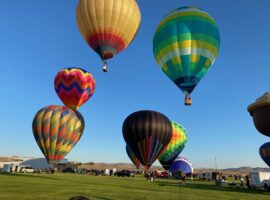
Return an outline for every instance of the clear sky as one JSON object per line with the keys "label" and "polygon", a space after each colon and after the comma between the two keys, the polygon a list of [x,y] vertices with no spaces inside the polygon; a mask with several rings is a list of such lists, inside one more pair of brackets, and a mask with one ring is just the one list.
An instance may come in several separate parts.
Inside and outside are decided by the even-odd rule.
{"label": "clear sky", "polygon": [[[79,109],[85,119],[86,126],[83,137],[74,148],[66,157],[70,160],[86,162],[130,162],[125,151],[125,144],[121,130],[124,119],[132,112],[145,109],[155,110],[163,113],[171,119],[180,123],[188,130],[188,142],[182,154],[193,162],[194,167],[215,167],[214,157],[217,158],[218,168],[246,166],[254,166],[266,167],[258,152],[259,147],[270,139],[257,132],[246,108],[251,103],[265,92],[270,90],[270,66],[269,62],[270,24],[269,0],[254,1],[250,0],[147,0],[137,0],[141,10],[142,18],[140,29],[135,39],[127,49],[109,61],[109,72],[105,74],[101,69],[102,63],[97,54],[90,49],[80,34],[76,25],[75,12],[77,1],[57,0],[50,0],[42,1],[30,0],[18,1],[0,1],[0,65],[1,69],[0,82],[0,114],[0,156],[26,156],[43,157],[33,137],[31,124],[35,113],[42,107],[53,104],[62,105],[54,90],[54,77],[61,68],[74,66],[86,69],[93,74],[96,81],[96,91],[90,100]],[[161,70],[154,58],[152,51],[152,41],[154,32],[160,20],[172,9],[187,5],[199,7],[208,12],[216,21],[220,29],[221,41],[221,46],[219,54],[213,66],[192,93],[193,104],[190,108],[183,105],[184,98],[181,92]]]}

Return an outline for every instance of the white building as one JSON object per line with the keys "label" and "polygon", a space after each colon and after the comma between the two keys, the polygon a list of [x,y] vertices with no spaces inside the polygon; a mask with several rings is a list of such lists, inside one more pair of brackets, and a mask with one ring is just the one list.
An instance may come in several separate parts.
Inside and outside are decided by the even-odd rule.
{"label": "white building", "polygon": [[[4,164],[8,164],[16,166],[18,165],[22,166],[30,166],[34,168],[34,169],[38,169],[45,170],[53,167],[53,165],[52,164],[48,164],[46,159],[45,158],[41,158],[25,157],[12,157],[10,158],[2,159],[2,162],[0,162],[0,168],[3,168]],[[66,159],[64,159],[60,161],[60,164],[63,164],[68,163],[68,160]]]}

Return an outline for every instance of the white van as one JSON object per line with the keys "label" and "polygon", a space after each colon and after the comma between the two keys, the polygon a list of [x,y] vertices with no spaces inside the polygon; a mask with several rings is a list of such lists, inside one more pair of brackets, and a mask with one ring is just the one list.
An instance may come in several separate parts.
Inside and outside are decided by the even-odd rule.
{"label": "white van", "polygon": [[13,165],[9,164],[4,164],[3,167],[2,171],[5,172],[11,172],[11,166]]}
{"label": "white van", "polygon": [[30,166],[22,166],[21,168],[21,172],[24,173],[33,173],[34,171],[34,169]]}
{"label": "white van", "polygon": [[267,191],[270,190],[270,172],[250,172],[249,176],[250,178],[250,186],[255,189],[263,188],[267,190]]}

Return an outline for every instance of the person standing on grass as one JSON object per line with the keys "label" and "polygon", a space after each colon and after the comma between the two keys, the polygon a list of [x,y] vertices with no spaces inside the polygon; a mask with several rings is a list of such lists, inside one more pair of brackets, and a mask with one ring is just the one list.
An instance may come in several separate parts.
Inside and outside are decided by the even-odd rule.
{"label": "person standing on grass", "polygon": [[251,189],[250,183],[249,176],[246,176],[246,184],[249,190]]}
{"label": "person standing on grass", "polygon": [[179,185],[185,185],[185,183],[186,177],[184,173],[180,176],[182,177],[179,179],[183,181],[179,183],[181,184]]}
{"label": "person standing on grass", "polygon": [[183,173],[183,185],[185,185],[186,177],[185,173],[184,175]]}
{"label": "person standing on grass", "polygon": [[154,172],[151,172],[150,175],[150,182],[153,182],[154,180]]}

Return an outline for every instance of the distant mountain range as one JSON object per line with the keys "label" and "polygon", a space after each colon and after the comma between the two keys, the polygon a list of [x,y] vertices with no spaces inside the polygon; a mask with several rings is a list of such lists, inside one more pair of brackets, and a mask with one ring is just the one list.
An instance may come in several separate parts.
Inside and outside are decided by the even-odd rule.
{"label": "distant mountain range", "polygon": [[270,168],[265,168],[257,167],[253,168],[251,167],[245,166],[243,167],[236,168],[232,168],[218,169],[218,170],[211,168],[202,168],[196,169],[195,168],[194,173],[198,173],[213,172],[217,171],[223,174],[249,174],[251,172],[257,172],[261,171],[266,172],[270,172]]}
{"label": "distant mountain range", "polygon": [[[87,164],[85,163],[79,166],[80,168],[95,169],[101,169],[110,168],[108,169],[116,168],[117,170],[126,169],[132,170],[136,170],[135,166],[133,164],[125,163],[97,163]],[[217,171],[224,174],[247,174],[250,172],[255,172],[259,171],[270,172],[270,168],[263,168],[255,167],[257,168],[248,167],[244,166],[246,167],[233,168],[219,169]],[[194,173],[199,173],[212,172],[216,171],[216,169],[208,168],[201,168],[197,169],[194,169]],[[151,166],[150,170],[164,170],[162,167],[158,166]],[[142,168],[138,169],[141,170],[142,170]]]}
{"label": "distant mountain range", "polygon": [[245,166],[246,167],[232,168],[228,168],[224,170],[233,171],[243,171],[256,172],[261,171],[270,172],[270,168],[263,168],[259,167],[253,168]]}
{"label": "distant mountain range", "polygon": [[23,161],[23,160],[19,158],[14,156],[15,157],[0,157],[0,162],[12,162]]}

